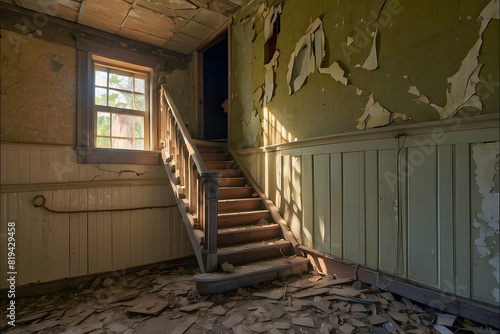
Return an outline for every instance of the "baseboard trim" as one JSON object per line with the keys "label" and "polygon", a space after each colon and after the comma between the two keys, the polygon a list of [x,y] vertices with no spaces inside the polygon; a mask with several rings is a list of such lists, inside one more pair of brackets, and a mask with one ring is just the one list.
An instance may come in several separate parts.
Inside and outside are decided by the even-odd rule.
{"label": "baseboard trim", "polygon": [[303,246],[298,247],[309,259],[314,266],[321,272],[327,274],[334,274],[339,277],[346,278],[351,278],[380,288],[385,287],[383,290],[389,291],[412,300],[432,307],[443,312],[449,313],[487,325],[500,329],[500,312],[498,307],[486,304],[438,290],[433,289],[423,285],[387,275],[332,256],[328,254]]}
{"label": "baseboard trim", "polygon": [[[198,264],[194,255],[192,255],[176,259],[163,261],[141,266],[133,267],[120,270],[93,274],[82,276],[66,278],[56,280],[48,282],[29,284],[28,285],[16,286],[16,298],[25,298],[41,296],[67,289],[75,289],[82,284],[92,283],[97,278],[116,278],[135,273],[147,269],[153,270],[163,267],[192,265],[197,266]],[[0,290],[0,298],[3,300],[7,300],[8,288]]]}

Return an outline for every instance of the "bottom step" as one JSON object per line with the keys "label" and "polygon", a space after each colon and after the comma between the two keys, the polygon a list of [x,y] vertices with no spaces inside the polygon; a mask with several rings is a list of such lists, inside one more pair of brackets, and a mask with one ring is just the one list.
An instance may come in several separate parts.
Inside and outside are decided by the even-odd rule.
{"label": "bottom step", "polygon": [[221,293],[237,289],[239,287],[250,286],[262,282],[275,280],[277,278],[301,274],[308,271],[309,259],[297,256],[283,257],[251,263],[241,266],[236,266],[234,272],[228,273],[223,272],[195,274],[194,279],[198,293],[203,294],[210,294]]}

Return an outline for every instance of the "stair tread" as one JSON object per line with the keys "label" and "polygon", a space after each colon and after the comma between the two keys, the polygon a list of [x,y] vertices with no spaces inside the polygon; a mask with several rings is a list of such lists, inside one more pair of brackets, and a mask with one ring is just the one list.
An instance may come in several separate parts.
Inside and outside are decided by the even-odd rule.
{"label": "stair tread", "polygon": [[274,248],[282,246],[287,246],[291,244],[290,242],[285,240],[276,238],[271,238],[273,239],[257,241],[248,243],[241,244],[237,244],[229,246],[221,247],[216,250],[219,256],[221,255],[257,249],[268,248]]}
{"label": "stair tread", "polygon": [[266,213],[270,212],[266,209],[262,209],[264,210],[256,210],[239,212],[223,213],[218,213],[218,217],[235,217],[249,215],[261,213]]}
{"label": "stair tread", "polygon": [[242,198],[237,198],[223,199],[217,201],[220,203],[236,202],[249,201],[258,201],[262,200],[258,197],[246,197]]}
{"label": "stair tread", "polygon": [[260,225],[248,225],[235,227],[231,227],[218,229],[218,233],[220,234],[238,232],[248,231],[259,230],[275,229],[279,229],[280,227],[278,224],[274,223],[268,223],[270,224]]}
{"label": "stair tread", "polygon": [[230,281],[239,278],[247,277],[249,275],[261,275],[266,272],[273,271],[278,271],[301,264],[307,264],[310,260],[299,256],[294,255],[283,257],[249,263],[241,266],[235,266],[234,271],[230,273],[223,272],[207,273],[202,273],[194,275],[194,281],[197,283],[218,283]]}

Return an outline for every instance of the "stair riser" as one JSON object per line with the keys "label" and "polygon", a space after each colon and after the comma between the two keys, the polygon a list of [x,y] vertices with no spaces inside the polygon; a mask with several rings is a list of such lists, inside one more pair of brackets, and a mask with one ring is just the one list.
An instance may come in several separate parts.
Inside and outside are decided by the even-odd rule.
{"label": "stair riser", "polygon": [[236,252],[230,252],[218,254],[218,261],[219,265],[225,262],[227,262],[233,265],[241,265],[249,263],[283,256],[292,255],[293,253],[293,248],[290,243],[286,245],[280,244],[273,247],[260,248],[252,249],[247,249]]}
{"label": "stair riser", "polygon": [[281,237],[281,232],[280,227],[276,225],[276,228],[272,228],[261,230],[249,230],[229,232],[219,233],[217,241],[218,246],[222,247],[242,243],[246,243],[258,241],[263,240],[267,240]]}
{"label": "stair riser", "polygon": [[226,169],[237,168],[237,166],[235,162],[233,161],[205,161],[204,163],[206,168],[209,170]]}
{"label": "stair riser", "polygon": [[257,210],[261,209],[261,204],[260,199],[250,199],[246,200],[230,201],[218,202],[218,213],[226,213],[235,212],[250,211]]}
{"label": "stair riser", "polygon": [[217,161],[228,161],[232,160],[232,157],[228,154],[201,154],[201,157],[204,162]]}
{"label": "stair riser", "polygon": [[201,294],[210,294],[221,293],[237,289],[239,287],[251,286],[262,282],[275,280],[279,278],[302,274],[308,272],[309,263],[306,261],[302,261],[302,262],[291,265],[285,268],[263,270],[252,272],[233,278],[229,275],[225,275],[223,279],[201,282],[197,281],[196,276],[195,277],[197,292]]}
{"label": "stair riser", "polygon": [[218,183],[219,187],[241,187],[245,186],[245,179],[243,178],[226,178],[222,177],[224,178],[219,178]]}
{"label": "stair riser", "polygon": [[219,188],[218,194],[218,198],[219,200],[230,199],[247,198],[251,198],[253,193],[254,192],[252,188],[248,187],[240,187],[242,188],[237,187],[231,188]]}
{"label": "stair riser", "polygon": [[226,228],[244,226],[248,225],[257,224],[260,219],[265,219],[268,221],[272,220],[271,216],[269,212],[257,213],[245,215],[231,216],[220,216],[219,214],[218,221],[218,228]]}
{"label": "stair riser", "polygon": [[224,178],[231,177],[229,178],[238,177],[242,177],[243,175],[240,169],[217,169],[215,170],[211,170],[212,172],[216,172],[220,173],[222,178]]}
{"label": "stair riser", "polygon": [[217,147],[203,147],[197,146],[197,149],[200,154],[217,154],[221,152],[221,148]]}

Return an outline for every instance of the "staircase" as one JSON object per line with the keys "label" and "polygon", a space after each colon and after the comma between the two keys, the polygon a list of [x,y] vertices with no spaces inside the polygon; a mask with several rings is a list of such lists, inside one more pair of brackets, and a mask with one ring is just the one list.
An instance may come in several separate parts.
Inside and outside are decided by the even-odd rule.
{"label": "staircase", "polygon": [[202,272],[194,276],[198,292],[204,294],[217,293],[233,290],[240,286],[247,286],[293,274],[299,274],[308,270],[308,260],[296,255],[296,242],[274,206],[265,196],[258,186],[249,176],[247,177],[232,156],[218,143],[195,141],[189,135],[183,124],[178,122],[179,116],[166,88],[162,86],[162,125],[164,122],[166,148],[162,150],[162,157],[189,235]]}

